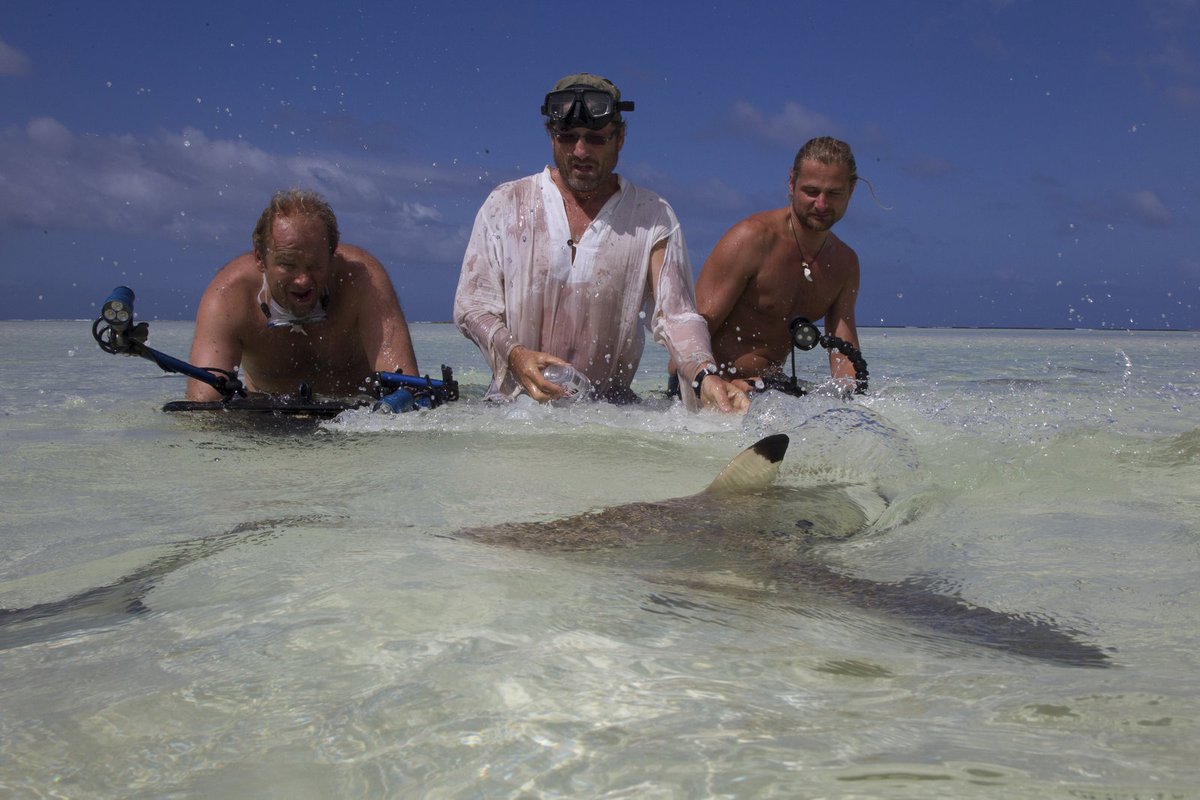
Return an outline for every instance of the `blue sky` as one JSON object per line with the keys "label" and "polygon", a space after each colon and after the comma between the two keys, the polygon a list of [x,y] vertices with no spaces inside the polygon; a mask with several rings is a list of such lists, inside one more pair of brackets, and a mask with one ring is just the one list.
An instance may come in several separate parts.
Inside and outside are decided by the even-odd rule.
{"label": "blue sky", "polygon": [[787,173],[797,148],[812,135],[832,134],[852,144],[864,179],[837,232],[859,252],[863,270],[859,324],[1200,329],[1200,0],[942,0],[938,2],[812,2],[392,3],[53,2],[8,3],[0,31],[0,318],[90,318],[113,285],[128,284],[138,293],[138,317],[188,319],[216,268],[247,248],[254,221],[274,189],[301,186],[323,192],[339,214],[344,240],[370,248],[387,266],[411,320],[448,320],[465,240],[480,203],[495,184],[540,170],[551,156],[538,111],[545,91],[562,75],[580,70],[609,76],[636,105],[618,171],[670,200],[682,222],[696,273],[717,239],[738,218],[785,203]]}

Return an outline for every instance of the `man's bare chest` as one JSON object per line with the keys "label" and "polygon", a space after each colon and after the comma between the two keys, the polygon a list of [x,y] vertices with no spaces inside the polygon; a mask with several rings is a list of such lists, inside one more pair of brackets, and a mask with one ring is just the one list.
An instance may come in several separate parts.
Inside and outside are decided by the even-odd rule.
{"label": "man's bare chest", "polygon": [[791,318],[797,316],[803,316],[814,320],[823,317],[833,303],[841,289],[842,279],[835,265],[828,263],[802,264],[799,258],[780,259],[772,268],[761,271],[753,283],[751,293],[756,297],[755,304],[766,316]]}
{"label": "man's bare chest", "polygon": [[324,323],[311,323],[304,326],[302,331],[288,328],[265,329],[254,333],[244,344],[244,360],[253,365],[257,373],[265,375],[292,375],[298,370],[335,371],[342,365],[361,361],[361,345],[348,332]]}

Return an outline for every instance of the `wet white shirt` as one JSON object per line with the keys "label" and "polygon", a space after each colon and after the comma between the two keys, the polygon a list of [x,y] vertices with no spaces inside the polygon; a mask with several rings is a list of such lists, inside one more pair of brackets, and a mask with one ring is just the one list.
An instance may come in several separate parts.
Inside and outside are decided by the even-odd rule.
{"label": "wet white shirt", "polygon": [[[572,242],[563,199],[549,170],[501,185],[491,193],[477,215],[465,256],[455,299],[454,320],[459,329],[479,346],[494,371],[488,397],[514,398],[522,388],[509,372],[508,357],[517,345],[559,356],[586,374],[600,395],[629,387],[640,363],[647,328],[666,346],[687,382],[702,366],[713,362],[707,324],[696,311],[690,264],[681,228],[671,207],[654,192],[640,188],[618,176],[619,187],[577,242]],[[649,272],[651,250],[664,239],[667,243],[656,296],[652,289]],[[699,404],[686,381],[682,394],[690,409]]]}

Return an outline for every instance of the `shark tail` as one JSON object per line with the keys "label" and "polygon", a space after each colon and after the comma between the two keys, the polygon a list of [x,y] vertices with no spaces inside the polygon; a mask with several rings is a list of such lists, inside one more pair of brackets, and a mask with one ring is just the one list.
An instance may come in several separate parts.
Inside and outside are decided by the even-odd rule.
{"label": "shark tail", "polygon": [[777,477],[782,459],[786,453],[790,440],[786,434],[774,434],[760,440],[742,452],[729,463],[704,491],[710,493],[725,494],[758,491],[770,485]]}

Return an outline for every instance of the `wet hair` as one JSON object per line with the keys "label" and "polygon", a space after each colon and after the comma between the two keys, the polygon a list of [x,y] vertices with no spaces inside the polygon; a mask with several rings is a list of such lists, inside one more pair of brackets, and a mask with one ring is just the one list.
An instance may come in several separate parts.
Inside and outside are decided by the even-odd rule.
{"label": "wet hair", "polygon": [[329,245],[330,256],[334,253],[339,243],[339,230],[335,214],[329,204],[316,192],[298,189],[290,189],[277,192],[261,215],[254,229],[252,237],[253,251],[259,259],[265,261],[267,249],[270,243],[274,221],[279,217],[302,216],[313,216],[324,224]]}
{"label": "wet hair", "polygon": [[824,136],[811,139],[802,146],[796,155],[793,165],[791,175],[793,179],[799,174],[802,162],[806,160],[811,160],[827,165],[844,165],[848,167],[850,188],[853,189],[859,178],[857,172],[856,162],[850,146],[846,143],[832,137]]}

